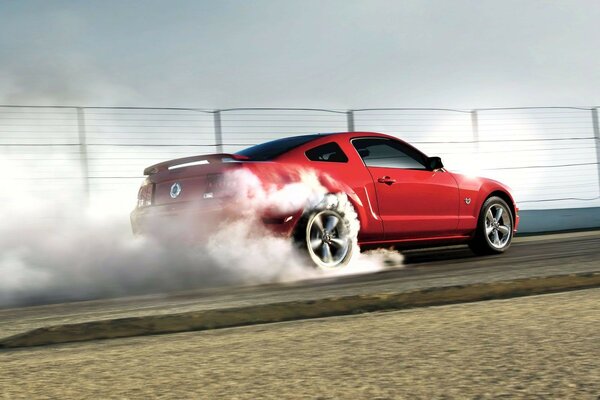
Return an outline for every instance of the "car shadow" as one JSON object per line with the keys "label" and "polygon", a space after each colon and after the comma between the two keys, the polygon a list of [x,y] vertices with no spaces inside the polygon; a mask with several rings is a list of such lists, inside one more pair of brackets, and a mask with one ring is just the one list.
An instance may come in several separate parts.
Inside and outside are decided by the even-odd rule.
{"label": "car shadow", "polygon": [[465,245],[455,246],[439,248],[418,249],[401,251],[404,257],[404,265],[418,264],[439,261],[447,261],[461,259],[470,259],[478,256],[472,252],[469,247]]}

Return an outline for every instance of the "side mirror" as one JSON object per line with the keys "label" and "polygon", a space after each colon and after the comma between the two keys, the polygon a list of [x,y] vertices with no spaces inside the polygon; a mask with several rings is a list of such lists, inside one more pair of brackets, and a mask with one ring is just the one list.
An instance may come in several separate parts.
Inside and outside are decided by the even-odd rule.
{"label": "side mirror", "polygon": [[428,160],[428,166],[431,171],[436,170],[444,168],[442,161],[440,157],[429,157]]}

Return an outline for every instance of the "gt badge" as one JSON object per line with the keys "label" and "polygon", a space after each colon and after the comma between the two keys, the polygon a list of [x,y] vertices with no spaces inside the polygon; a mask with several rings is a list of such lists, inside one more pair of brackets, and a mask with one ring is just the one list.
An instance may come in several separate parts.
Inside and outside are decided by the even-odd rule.
{"label": "gt badge", "polygon": [[468,206],[471,202],[471,198],[468,198],[468,197],[464,199],[465,202]]}
{"label": "gt badge", "polygon": [[176,182],[176,183],[173,184],[170,189],[170,197],[174,199],[178,197],[181,193],[182,192],[182,188],[180,184]]}

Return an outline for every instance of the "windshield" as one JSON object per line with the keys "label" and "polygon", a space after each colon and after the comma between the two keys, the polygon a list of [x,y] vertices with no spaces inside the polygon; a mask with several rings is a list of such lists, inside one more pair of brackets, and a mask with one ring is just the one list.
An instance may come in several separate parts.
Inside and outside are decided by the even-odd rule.
{"label": "windshield", "polygon": [[297,147],[316,139],[322,135],[314,134],[312,135],[306,135],[280,139],[253,146],[235,153],[236,154],[245,156],[254,161],[266,161],[271,160]]}

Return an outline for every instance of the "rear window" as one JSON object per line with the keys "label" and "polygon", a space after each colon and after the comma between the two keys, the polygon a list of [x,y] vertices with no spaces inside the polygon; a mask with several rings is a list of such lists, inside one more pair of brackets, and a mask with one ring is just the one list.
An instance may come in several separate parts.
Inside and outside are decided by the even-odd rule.
{"label": "rear window", "polygon": [[318,138],[322,135],[306,135],[280,139],[253,146],[235,153],[236,154],[245,156],[254,161],[269,161],[293,149]]}
{"label": "rear window", "polygon": [[312,161],[333,162],[338,162],[345,163],[349,160],[338,144],[334,142],[330,142],[316,147],[309,150],[305,153],[308,159]]}

